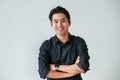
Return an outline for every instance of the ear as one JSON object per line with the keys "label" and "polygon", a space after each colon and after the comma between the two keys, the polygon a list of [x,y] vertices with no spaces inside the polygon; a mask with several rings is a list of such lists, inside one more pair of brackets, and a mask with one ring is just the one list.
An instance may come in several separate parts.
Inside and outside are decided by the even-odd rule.
{"label": "ear", "polygon": [[53,23],[52,25],[52,21],[50,21],[50,24],[52,28]]}
{"label": "ear", "polygon": [[71,24],[71,20],[69,20],[69,28]]}

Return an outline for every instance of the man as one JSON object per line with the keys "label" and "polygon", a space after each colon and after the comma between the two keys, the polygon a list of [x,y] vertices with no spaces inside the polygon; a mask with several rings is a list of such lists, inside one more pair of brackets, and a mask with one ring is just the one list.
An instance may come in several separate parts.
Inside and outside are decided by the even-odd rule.
{"label": "man", "polygon": [[45,40],[42,44],[40,48],[39,59],[38,57],[39,65],[39,71],[38,69],[41,78],[47,78],[47,80],[82,80],[81,75],[81,73],[84,73],[89,70],[89,62],[90,56],[89,58],[87,46],[84,40],[80,37],[72,35],[69,32],[69,28],[71,24],[70,15],[68,11],[64,8],[60,6],[57,6],[57,7],[51,10],[49,16],[51,26],[55,32],[55,36],[51,37],[49,40]]}

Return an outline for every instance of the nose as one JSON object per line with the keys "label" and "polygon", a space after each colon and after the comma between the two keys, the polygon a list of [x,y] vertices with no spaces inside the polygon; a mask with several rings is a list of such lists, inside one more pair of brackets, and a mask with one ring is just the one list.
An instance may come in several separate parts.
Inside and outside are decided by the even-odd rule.
{"label": "nose", "polygon": [[58,26],[61,27],[62,26],[62,22],[60,22],[62,21],[58,22]]}

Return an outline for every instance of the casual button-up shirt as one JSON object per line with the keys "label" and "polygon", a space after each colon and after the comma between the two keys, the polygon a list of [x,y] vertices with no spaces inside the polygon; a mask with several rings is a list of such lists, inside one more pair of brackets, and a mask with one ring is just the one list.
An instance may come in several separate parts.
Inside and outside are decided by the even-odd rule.
{"label": "casual button-up shirt", "polygon": [[[78,56],[80,56],[80,62],[78,64],[79,67],[85,71],[85,72],[89,70],[89,60],[90,58],[88,54],[88,50],[85,40],[83,38],[69,34],[68,41],[66,43],[62,43],[61,40],[60,42],[56,36],[54,36],[49,39],[44,41],[41,46],[40,49],[39,58],[38,56],[39,67],[39,71],[38,69],[41,78],[46,78],[46,76],[50,70],[50,68],[49,64],[56,64],[54,63],[65,65],[69,65],[74,64]],[[58,79],[56,80],[82,80],[81,75],[82,74],[77,74],[79,75],[74,75],[76,76],[66,78]],[[48,78],[47,80],[54,80],[56,79],[52,79]]]}

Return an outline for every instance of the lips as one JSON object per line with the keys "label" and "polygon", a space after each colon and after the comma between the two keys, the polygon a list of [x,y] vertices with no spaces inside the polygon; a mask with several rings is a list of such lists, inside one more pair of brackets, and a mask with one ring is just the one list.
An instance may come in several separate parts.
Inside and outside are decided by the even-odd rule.
{"label": "lips", "polygon": [[58,29],[59,31],[63,31],[65,29]]}
{"label": "lips", "polygon": [[56,30],[61,31],[65,30],[62,28],[57,28]]}

